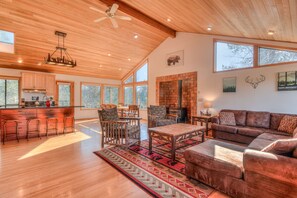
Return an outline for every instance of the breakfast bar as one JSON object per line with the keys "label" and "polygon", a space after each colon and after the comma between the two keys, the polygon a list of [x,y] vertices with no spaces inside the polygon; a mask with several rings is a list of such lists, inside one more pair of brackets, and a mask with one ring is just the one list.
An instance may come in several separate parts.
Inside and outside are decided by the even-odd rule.
{"label": "breakfast bar", "polygon": [[74,129],[74,109],[81,106],[58,106],[46,107],[42,106],[32,107],[8,106],[6,107],[0,107],[0,118],[1,140],[3,143],[8,140],[12,140],[28,138],[27,133],[28,130],[33,131],[38,131],[35,135],[30,134],[30,137],[39,136],[41,137],[47,135],[56,134],[64,133],[69,132],[74,130],[65,130],[68,128]]}

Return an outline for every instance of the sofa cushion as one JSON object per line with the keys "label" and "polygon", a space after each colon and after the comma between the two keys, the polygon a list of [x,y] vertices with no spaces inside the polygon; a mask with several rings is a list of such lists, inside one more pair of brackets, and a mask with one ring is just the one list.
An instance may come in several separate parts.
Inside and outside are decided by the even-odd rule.
{"label": "sofa cushion", "polygon": [[235,117],[236,123],[236,125],[241,126],[245,126],[246,124],[246,115],[247,111],[243,110],[233,110],[223,109],[225,110],[221,110],[221,112],[233,112]]}
{"label": "sofa cushion", "polygon": [[270,122],[270,129],[274,130],[278,130],[279,125],[282,119],[285,115],[286,114],[283,114],[271,113]]}
{"label": "sofa cushion", "polygon": [[185,159],[189,162],[198,166],[204,167],[204,168],[212,170],[219,171],[229,176],[237,178],[242,178],[243,174],[243,153],[246,147],[245,147],[214,140],[207,140],[207,141],[198,145],[186,149],[185,154]]}
{"label": "sofa cushion", "polygon": [[290,139],[285,139],[277,140],[273,142],[269,145],[262,149],[261,151],[265,152],[274,153],[272,154],[287,155],[291,155],[293,152],[297,147],[297,138],[292,138]]}
{"label": "sofa cushion", "polygon": [[292,134],[291,134],[284,132],[276,130],[268,129],[263,129],[264,133],[269,133],[277,135],[287,136],[288,137],[292,137]]}
{"label": "sofa cushion", "polygon": [[270,133],[264,133],[260,135],[256,138],[259,139],[264,139],[273,141],[281,139],[288,139],[288,136],[283,135],[279,135]]}
{"label": "sofa cushion", "polygon": [[233,112],[220,112],[219,114],[220,124],[225,125],[236,126],[235,116]]}
{"label": "sofa cushion", "polygon": [[247,136],[256,137],[263,133],[263,130],[259,129],[260,128],[244,127],[238,127],[238,132],[236,133]]}
{"label": "sofa cushion", "polygon": [[281,131],[286,132],[292,134],[293,134],[293,133],[297,126],[297,117],[293,116],[285,115],[282,119],[279,126],[278,130]]}
{"label": "sofa cushion", "polygon": [[237,132],[237,127],[233,126],[222,125],[218,124],[212,124],[211,128],[218,131],[222,131],[234,134],[238,133]]}
{"label": "sofa cushion", "polygon": [[248,111],[247,114],[247,124],[245,125],[253,127],[268,128],[270,127],[270,113],[268,112],[260,112]]}
{"label": "sofa cushion", "polygon": [[249,149],[252,149],[261,151],[261,150],[269,145],[274,142],[274,140],[270,140],[266,139],[257,138],[253,140],[248,146]]}

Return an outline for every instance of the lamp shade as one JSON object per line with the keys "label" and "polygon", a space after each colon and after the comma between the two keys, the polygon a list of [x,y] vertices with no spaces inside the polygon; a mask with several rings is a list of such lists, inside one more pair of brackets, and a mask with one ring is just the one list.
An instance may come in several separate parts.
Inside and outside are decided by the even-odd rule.
{"label": "lamp shade", "polygon": [[204,104],[204,108],[211,108],[212,106],[212,102],[208,101],[205,101]]}

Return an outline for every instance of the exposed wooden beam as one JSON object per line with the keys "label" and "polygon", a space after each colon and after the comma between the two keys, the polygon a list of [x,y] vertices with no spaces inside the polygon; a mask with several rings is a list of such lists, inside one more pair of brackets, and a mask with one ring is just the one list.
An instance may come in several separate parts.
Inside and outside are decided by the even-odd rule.
{"label": "exposed wooden beam", "polygon": [[98,0],[100,1],[108,6],[110,6],[115,3],[117,3],[119,6],[119,10],[127,14],[128,15],[133,17],[151,26],[164,32],[168,34],[169,36],[174,38],[176,35],[176,31],[167,26],[166,26],[158,21],[143,13],[127,4],[121,1],[117,0]]}

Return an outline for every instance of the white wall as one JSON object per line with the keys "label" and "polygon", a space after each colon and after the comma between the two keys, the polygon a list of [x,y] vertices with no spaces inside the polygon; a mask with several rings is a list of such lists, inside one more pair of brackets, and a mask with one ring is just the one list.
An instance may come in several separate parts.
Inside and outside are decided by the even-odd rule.
{"label": "white wall", "polygon": [[[88,82],[104,84],[109,84],[120,85],[121,82],[119,80],[115,80],[96,78],[86,77],[80,76],[76,76],[59,74],[55,74],[56,76],[56,80],[71,81],[75,82],[74,83],[74,105],[76,106],[80,106],[81,95],[80,94],[80,83],[83,82]],[[97,118],[98,116],[97,111],[95,110],[84,110],[79,108],[75,108],[75,119],[93,118]],[[16,76],[20,77],[21,75],[22,70],[8,69],[6,69],[0,68],[0,75],[12,76]]]}
{"label": "white wall", "polygon": [[[289,113],[297,113],[297,91],[285,91],[281,92],[277,91],[277,73],[283,71],[297,71],[297,64],[291,64],[267,67],[256,69],[248,69],[237,71],[232,71],[217,73],[213,72],[213,38],[253,43],[259,43],[273,45],[292,47],[297,48],[297,44],[276,42],[233,38],[228,37],[204,35],[189,33],[178,33],[176,38],[169,38],[165,41],[149,55],[149,104],[156,104],[156,77],[189,72],[198,71],[198,94],[197,101],[201,99],[214,101],[214,112],[224,108],[253,110]],[[165,60],[166,54],[184,49],[184,66],[174,67],[166,67]],[[237,77],[237,93],[222,93],[222,79],[225,77]],[[245,83],[246,76],[256,77],[261,74],[267,78],[263,83],[259,84],[258,89],[253,89],[249,84]],[[201,101],[199,104],[198,111],[201,106]]]}

